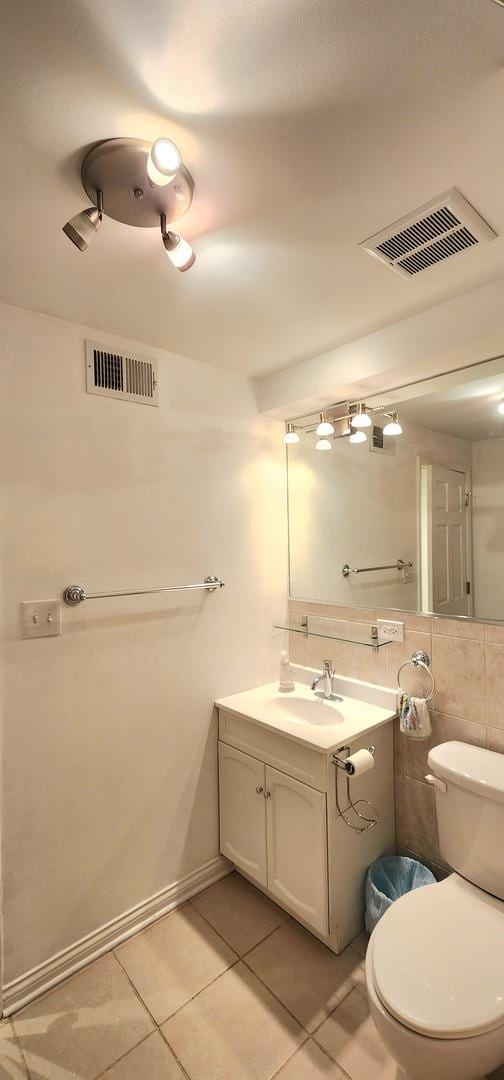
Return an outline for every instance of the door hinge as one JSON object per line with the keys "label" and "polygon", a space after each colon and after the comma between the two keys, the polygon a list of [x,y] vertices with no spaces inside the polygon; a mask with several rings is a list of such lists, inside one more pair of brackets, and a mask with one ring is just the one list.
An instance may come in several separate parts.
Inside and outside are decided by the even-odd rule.
{"label": "door hinge", "polygon": [[471,583],[470,581],[466,581],[466,585],[465,590],[467,595],[470,595],[471,593]]}
{"label": "door hinge", "polygon": [[464,498],[464,505],[466,508],[469,507],[471,498],[472,496],[472,492],[466,492]]}

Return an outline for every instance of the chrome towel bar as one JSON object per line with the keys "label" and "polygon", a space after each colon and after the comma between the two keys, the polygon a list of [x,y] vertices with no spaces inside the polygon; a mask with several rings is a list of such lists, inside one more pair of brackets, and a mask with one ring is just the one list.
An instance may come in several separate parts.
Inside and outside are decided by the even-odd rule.
{"label": "chrome towel bar", "polygon": [[351,574],[355,574],[392,569],[395,569],[399,571],[406,568],[411,568],[414,564],[410,561],[405,561],[400,558],[394,563],[385,565],[360,568],[352,568],[346,563],[342,568],[342,572],[343,576],[347,577]]}
{"label": "chrome towel bar", "polygon": [[205,590],[210,593],[225,587],[225,582],[213,576],[207,576],[203,582],[189,585],[113,591],[98,593],[88,593],[84,586],[72,584],[64,588],[63,597],[65,603],[71,606],[76,606],[86,600],[102,599],[103,598],[175,592],[182,591]]}

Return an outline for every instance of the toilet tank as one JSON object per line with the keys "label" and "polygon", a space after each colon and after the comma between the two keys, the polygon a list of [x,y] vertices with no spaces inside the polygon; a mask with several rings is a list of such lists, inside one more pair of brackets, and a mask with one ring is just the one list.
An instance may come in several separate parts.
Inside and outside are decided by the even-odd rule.
{"label": "toilet tank", "polygon": [[428,760],[430,775],[425,779],[434,784],[440,851],[443,858],[454,871],[488,892],[504,900],[504,755],[475,746],[454,741],[441,744],[430,750]]}

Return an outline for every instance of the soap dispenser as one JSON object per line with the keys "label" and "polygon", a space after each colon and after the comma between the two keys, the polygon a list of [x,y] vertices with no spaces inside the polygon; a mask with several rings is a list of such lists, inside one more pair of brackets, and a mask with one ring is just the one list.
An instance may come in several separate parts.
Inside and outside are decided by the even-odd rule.
{"label": "soap dispenser", "polygon": [[279,692],[285,693],[294,691],[295,687],[294,681],[291,670],[287,651],[283,650],[280,656],[280,667]]}

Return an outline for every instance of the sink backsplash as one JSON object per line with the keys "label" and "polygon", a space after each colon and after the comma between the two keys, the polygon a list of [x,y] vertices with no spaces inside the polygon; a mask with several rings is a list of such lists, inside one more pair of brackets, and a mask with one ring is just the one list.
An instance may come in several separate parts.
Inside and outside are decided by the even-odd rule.
{"label": "sink backsplash", "polygon": [[[431,704],[432,736],[424,741],[409,740],[399,733],[397,721],[394,734],[396,814],[398,848],[401,852],[418,856],[441,872],[445,869],[439,852],[435,814],[434,791],[423,779],[427,771],[427,753],[431,746],[453,739],[483,746],[504,754],[504,626],[431,617],[404,613],[393,616],[405,623],[405,642],[400,644],[389,644],[378,652],[355,644],[289,633],[290,658],[293,663],[321,669],[324,659],[331,659],[338,674],[389,687],[396,688],[398,667],[416,650],[423,649],[431,658],[431,666],[436,682],[436,692]],[[376,618],[390,617],[390,612],[290,600],[289,613],[304,613],[343,620],[366,627],[376,624]],[[427,688],[426,676],[412,671],[408,676],[404,672],[405,688],[422,695]]]}

